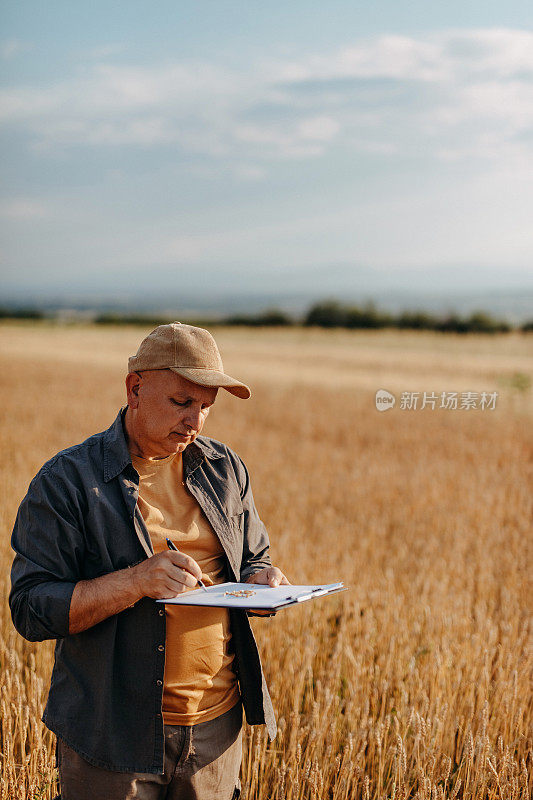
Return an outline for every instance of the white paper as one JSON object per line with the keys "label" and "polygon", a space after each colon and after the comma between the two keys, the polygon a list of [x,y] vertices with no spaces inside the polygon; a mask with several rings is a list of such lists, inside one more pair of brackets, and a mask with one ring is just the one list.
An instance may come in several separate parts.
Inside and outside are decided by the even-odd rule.
{"label": "white paper", "polygon": [[[157,602],[168,604],[249,609],[274,609],[344,590],[343,583],[339,583],[315,585],[282,585],[278,587],[246,583],[224,583],[208,587],[206,591],[199,589],[185,592],[173,598],[158,600]],[[244,592],[254,592],[248,596],[236,596],[227,592]]]}

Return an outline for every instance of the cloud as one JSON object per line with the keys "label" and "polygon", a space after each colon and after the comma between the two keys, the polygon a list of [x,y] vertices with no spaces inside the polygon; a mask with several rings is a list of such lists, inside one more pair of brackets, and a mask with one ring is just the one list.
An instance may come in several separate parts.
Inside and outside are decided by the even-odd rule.
{"label": "cloud", "polygon": [[284,65],[279,71],[278,80],[283,83],[294,84],[311,80],[337,80],[347,78],[383,78],[427,80],[432,81],[440,78],[445,74],[446,66],[443,62],[443,46],[441,41],[422,41],[404,36],[382,36],[375,39],[356,43],[326,56],[312,56],[306,61]]}
{"label": "cloud", "polygon": [[124,53],[127,49],[127,45],[124,43],[110,43],[112,44],[98,46],[87,51],[87,55],[91,58],[99,60]]}
{"label": "cloud", "polygon": [[50,209],[46,204],[40,201],[26,198],[19,198],[2,201],[0,201],[0,218],[8,220],[19,220],[23,221],[39,219],[48,216]]}
{"label": "cloud", "polygon": [[513,152],[514,158],[531,157],[533,121],[533,32],[496,28],[440,32],[422,37],[389,35],[357,41],[327,53],[312,53],[295,61],[251,64],[247,70],[221,68],[217,63],[169,62],[146,67],[89,61],[82,74],[52,85],[13,87],[0,93],[0,120],[3,126],[27,133],[33,146],[48,150],[67,145],[97,148],[123,146],[154,148],[165,145],[187,154],[201,155],[235,164],[235,174],[248,179],[242,164],[253,164],[257,177],[275,161],[321,158],[339,145],[350,152],[390,158],[399,155],[440,159],[461,158],[497,159],[504,152]]}
{"label": "cloud", "polygon": [[19,55],[32,49],[32,44],[16,39],[10,39],[0,43],[0,55],[2,59],[9,60]]}
{"label": "cloud", "polygon": [[311,56],[306,60],[280,66],[276,77],[280,82],[292,84],[312,80],[340,80],[348,78],[390,78],[396,80],[414,80],[432,83],[485,74],[499,75],[503,77],[531,72],[533,68],[533,33],[527,31],[495,28],[463,31],[446,31],[426,35],[422,40],[407,36],[387,35],[361,41],[324,56]]}
{"label": "cloud", "polygon": [[234,131],[234,136],[240,141],[248,145],[260,147],[265,151],[273,156],[282,156],[286,158],[306,158],[320,155],[324,150],[324,144],[334,138],[339,129],[337,121],[327,116],[313,116],[295,120],[290,125],[285,121],[281,123],[271,122],[267,127],[249,123],[238,127]]}

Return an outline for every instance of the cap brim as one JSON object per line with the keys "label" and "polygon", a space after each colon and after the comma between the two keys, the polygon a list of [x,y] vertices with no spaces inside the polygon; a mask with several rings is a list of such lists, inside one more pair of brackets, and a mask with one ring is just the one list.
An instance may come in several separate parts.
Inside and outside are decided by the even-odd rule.
{"label": "cap brim", "polygon": [[202,386],[216,388],[223,388],[232,394],[242,399],[249,399],[251,395],[251,390],[247,385],[217,370],[207,369],[179,367],[169,367],[167,368],[192,382]]}

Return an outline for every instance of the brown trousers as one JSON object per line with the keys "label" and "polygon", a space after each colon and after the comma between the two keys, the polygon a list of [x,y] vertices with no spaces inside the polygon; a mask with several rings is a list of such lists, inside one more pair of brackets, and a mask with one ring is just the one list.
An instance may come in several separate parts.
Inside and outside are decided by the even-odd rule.
{"label": "brown trousers", "polygon": [[58,737],[57,741],[57,762],[59,771],[62,800],[233,800],[240,796],[239,772],[242,758],[242,704],[239,700],[236,706],[214,720],[190,726],[164,726],[165,740],[164,774],[134,773],[119,773],[91,765]]}

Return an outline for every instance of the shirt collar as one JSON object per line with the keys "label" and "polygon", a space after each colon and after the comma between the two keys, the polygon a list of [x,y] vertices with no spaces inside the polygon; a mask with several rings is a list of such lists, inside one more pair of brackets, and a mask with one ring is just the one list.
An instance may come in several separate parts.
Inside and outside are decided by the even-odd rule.
{"label": "shirt collar", "polygon": [[[124,417],[128,406],[124,406],[120,410],[114,422],[104,433],[104,481],[107,483],[121,473],[131,461],[124,428]],[[207,437],[199,437],[184,450],[184,457],[190,468],[195,468],[204,457],[211,459],[221,458],[222,454],[216,452],[209,443]]]}

